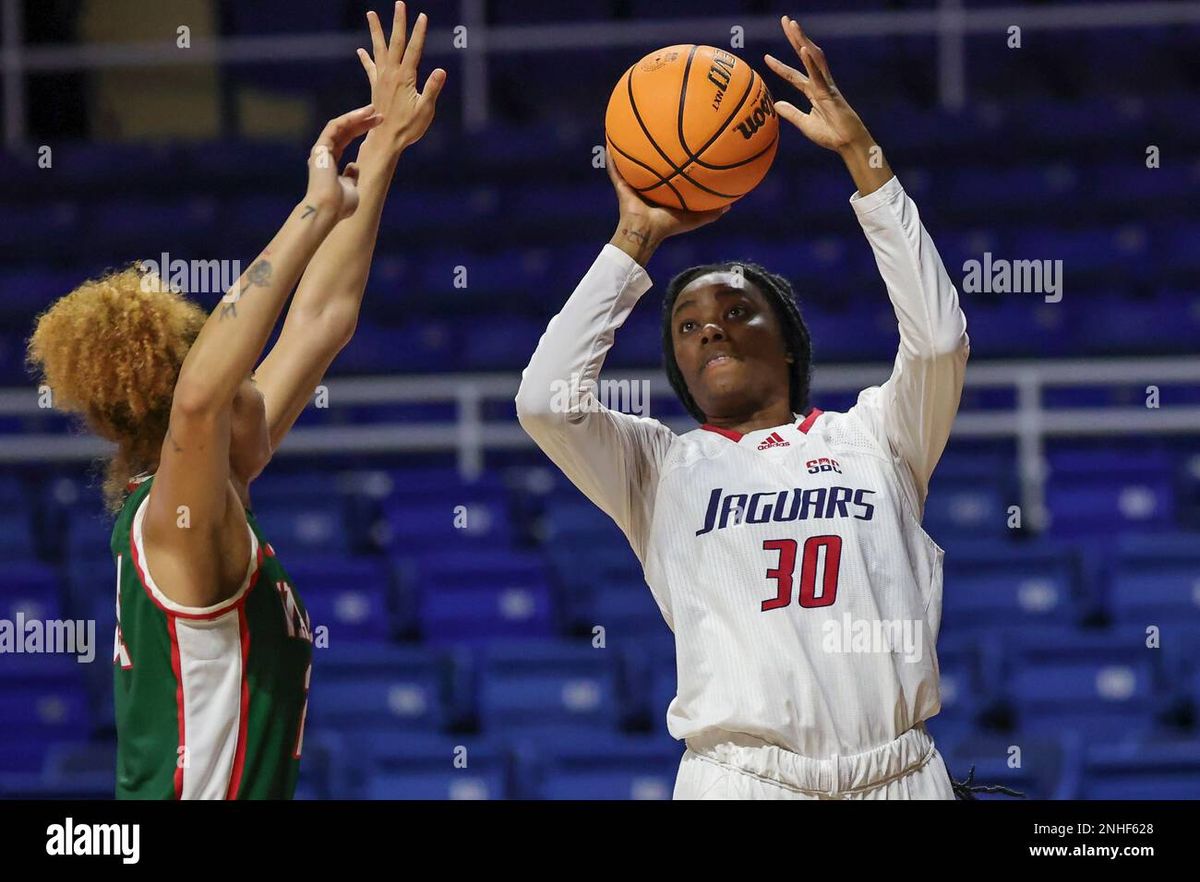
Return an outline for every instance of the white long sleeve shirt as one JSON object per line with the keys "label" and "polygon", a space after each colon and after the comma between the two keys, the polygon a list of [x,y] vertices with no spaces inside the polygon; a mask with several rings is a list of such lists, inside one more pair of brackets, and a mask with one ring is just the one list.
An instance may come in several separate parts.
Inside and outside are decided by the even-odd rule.
{"label": "white long sleeve shirt", "polygon": [[[929,479],[947,441],[959,402],[970,342],[956,292],[911,200],[895,177],[875,192],[849,199],[873,250],[898,320],[900,343],[892,374],[883,385],[865,389],[846,413],[811,411],[786,424],[741,434],[704,425],[679,436],[657,420],[605,409],[591,394],[615,333],[652,283],[643,269],[619,249],[607,244],[545,333],[523,374],[516,402],[520,423],[546,454],[587,497],[615,520],[627,537],[676,644],[678,691],[667,712],[668,730],[677,740],[727,731],[750,734],[808,757],[862,752],[891,740],[940,710],[936,640],[941,615],[942,551],[919,525]],[[578,390],[565,408],[551,406],[564,382]]]}

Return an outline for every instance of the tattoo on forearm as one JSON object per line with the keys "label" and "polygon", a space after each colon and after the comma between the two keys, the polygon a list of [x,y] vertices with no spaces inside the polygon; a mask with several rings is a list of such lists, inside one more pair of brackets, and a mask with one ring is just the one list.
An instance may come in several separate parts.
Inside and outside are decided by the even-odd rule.
{"label": "tattoo on forearm", "polygon": [[315,216],[319,211],[313,206],[305,204],[301,219],[307,219],[311,216]]}
{"label": "tattoo on forearm", "polygon": [[626,228],[621,231],[626,238],[635,242],[644,247],[651,245],[651,238],[649,234],[643,231]]}
{"label": "tattoo on forearm", "polygon": [[243,293],[250,285],[263,286],[267,285],[271,282],[272,266],[268,261],[260,259],[250,266],[246,274],[246,285],[243,289]]}
{"label": "tattoo on forearm", "polygon": [[174,438],[172,429],[169,425],[167,432],[167,440],[169,440],[175,453],[182,452],[183,449]]}
{"label": "tattoo on forearm", "polygon": [[259,259],[245,272],[242,286],[236,294],[226,294],[223,300],[218,319],[222,320],[227,316],[237,318],[236,303],[248,292],[251,287],[258,286],[264,287],[270,284],[272,273],[271,263],[263,259]]}

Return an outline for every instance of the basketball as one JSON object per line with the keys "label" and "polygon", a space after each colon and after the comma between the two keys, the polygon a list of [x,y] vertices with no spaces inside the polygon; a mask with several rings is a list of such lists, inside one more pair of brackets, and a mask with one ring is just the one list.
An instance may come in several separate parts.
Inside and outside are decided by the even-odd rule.
{"label": "basketball", "polygon": [[750,192],[767,174],[777,151],[779,126],[771,94],[761,76],[729,51],[709,46],[675,45],[651,53],[630,67],[615,86],[607,108],[605,126],[609,154],[620,176],[645,199],[669,207],[697,211],[719,208]]}

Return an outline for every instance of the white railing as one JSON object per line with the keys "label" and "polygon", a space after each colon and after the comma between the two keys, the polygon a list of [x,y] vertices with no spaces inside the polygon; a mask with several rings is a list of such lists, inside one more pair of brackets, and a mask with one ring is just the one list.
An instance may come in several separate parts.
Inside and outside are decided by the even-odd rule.
{"label": "white railing", "polygon": [[[1181,358],[1149,358],[1145,359],[971,362],[966,373],[966,389],[1015,389],[1015,407],[1009,409],[961,410],[951,438],[1006,438],[1016,440],[1022,506],[1027,522],[1035,528],[1044,523],[1044,448],[1048,438],[1180,434],[1200,436],[1200,406],[1188,405],[1085,407],[1048,407],[1042,392],[1054,388],[1200,385],[1200,360]],[[514,419],[483,419],[483,406],[490,402],[512,403],[520,382],[519,373],[506,373],[328,379],[322,399],[329,409],[428,403],[455,404],[455,418],[446,421],[377,423],[321,426],[300,425],[290,434],[276,456],[358,456],[453,451],[464,477],[471,478],[483,471],[487,451],[532,448],[532,443]],[[83,435],[39,434],[0,435],[0,465],[84,461],[105,454],[106,443]],[[854,392],[885,380],[891,365],[819,365],[814,372],[813,400],[819,405],[823,394]],[[605,373],[602,380],[617,385],[645,382],[649,392],[649,415],[654,416],[655,402],[674,398],[660,369]],[[0,417],[43,414],[36,388],[0,390]],[[694,428],[695,422],[687,417],[662,420],[679,434]]]}
{"label": "white railing", "polygon": [[[967,99],[965,36],[993,32],[1000,40],[1011,25],[1031,32],[1069,29],[1130,28],[1200,22],[1200,3],[1166,2],[1120,2],[1038,6],[965,4],[962,0],[931,0],[929,9],[850,12],[804,12],[804,25],[822,39],[874,37],[894,35],[934,35],[939,42],[936,57],[940,104],[949,109],[961,108]],[[476,130],[488,122],[488,58],[494,54],[543,52],[606,47],[627,49],[631,57],[660,45],[682,42],[729,43],[733,26],[740,28],[744,40],[779,41],[778,17],[773,15],[566,23],[488,27],[485,15],[487,0],[460,0],[459,22],[439,23],[429,33],[425,52],[430,59],[462,53],[464,83],[461,112],[467,129]],[[177,48],[173,32],[154,42],[25,47],[21,0],[0,0],[0,19],[4,36],[0,49],[5,141],[11,148],[26,142],[26,80],[27,74],[124,67],[208,63],[264,64],[344,59],[352,65],[354,49],[363,44],[363,30],[341,33],[195,38],[188,49]],[[466,48],[454,49],[454,28],[466,27]]]}

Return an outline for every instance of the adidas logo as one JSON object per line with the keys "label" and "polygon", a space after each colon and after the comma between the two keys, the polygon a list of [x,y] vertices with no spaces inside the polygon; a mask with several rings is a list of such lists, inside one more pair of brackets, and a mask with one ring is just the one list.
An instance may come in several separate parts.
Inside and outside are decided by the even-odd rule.
{"label": "adidas logo", "polygon": [[785,440],[776,432],[772,432],[769,436],[760,443],[757,448],[759,450],[764,450],[769,448],[790,446],[790,442]]}

